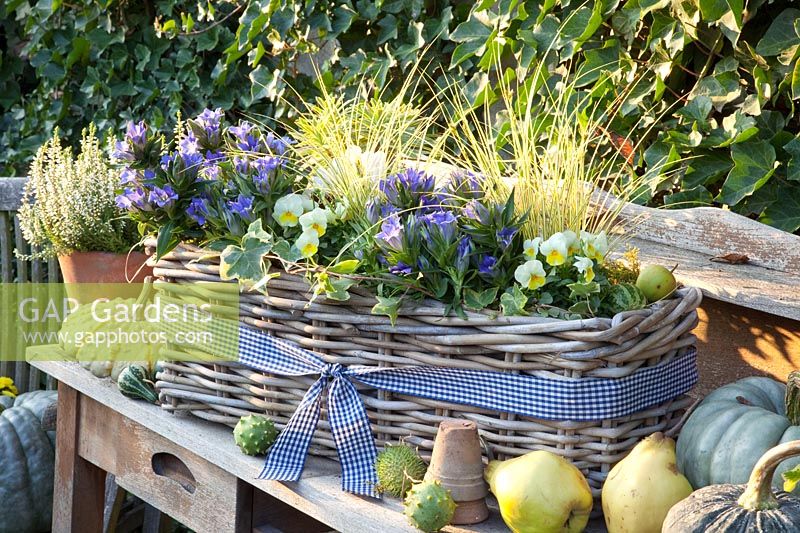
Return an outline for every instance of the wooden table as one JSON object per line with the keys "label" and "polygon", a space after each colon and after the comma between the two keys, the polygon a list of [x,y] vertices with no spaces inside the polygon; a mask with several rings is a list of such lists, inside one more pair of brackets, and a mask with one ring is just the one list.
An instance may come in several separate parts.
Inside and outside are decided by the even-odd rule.
{"label": "wooden table", "polygon": [[[230,429],[192,417],[168,414],[156,406],[123,397],[111,381],[95,377],[75,363],[32,361],[33,366],[59,380],[59,393],[53,531],[89,533],[102,530],[105,474],[113,473],[120,486],[197,532],[291,531],[309,533],[333,529],[350,533],[385,533],[418,531],[407,524],[400,501],[388,497],[381,501],[360,497],[340,491],[340,465],[330,460],[309,456],[302,479],[295,484],[255,479],[263,465],[263,459],[243,455],[234,443]],[[449,527],[445,531],[490,533],[508,531],[494,507],[488,521],[473,527]],[[590,531],[602,531],[601,525],[594,524]]]}

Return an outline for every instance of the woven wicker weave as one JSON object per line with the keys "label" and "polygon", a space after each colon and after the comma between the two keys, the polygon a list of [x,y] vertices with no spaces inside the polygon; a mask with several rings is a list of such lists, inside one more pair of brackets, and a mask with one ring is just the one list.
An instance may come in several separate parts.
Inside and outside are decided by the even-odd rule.
{"label": "woven wicker weave", "polygon": [[[437,302],[426,302],[411,309],[404,309],[393,327],[387,317],[370,314],[375,301],[368,293],[356,291],[347,303],[326,301],[323,297],[308,302],[308,285],[302,277],[284,274],[268,283],[269,295],[243,293],[240,305],[241,321],[321,354],[330,363],[382,366],[430,365],[550,376],[619,378],[680,355],[696,342],[693,333],[702,292],[695,288],[680,289],[675,297],[642,310],[622,313],[614,317],[566,321],[539,317],[506,317],[472,313],[467,318],[443,317],[444,307]],[[578,422],[539,420],[410,397],[359,387],[379,446],[402,439],[419,447],[423,455],[430,453],[439,421],[456,416],[475,421],[496,458],[513,457],[539,448],[567,457],[585,473],[596,497],[608,472],[643,436],[673,427],[692,400],[685,396],[624,418],[594,422]],[[234,363],[205,364],[166,362],[156,384],[165,409],[188,412],[207,420],[234,425],[242,415],[253,412],[266,414],[282,428],[316,377],[294,378],[263,374]],[[184,244],[157,263],[154,275],[169,282],[219,281],[218,258],[202,249]],[[323,413],[310,453],[336,458],[335,446]]]}

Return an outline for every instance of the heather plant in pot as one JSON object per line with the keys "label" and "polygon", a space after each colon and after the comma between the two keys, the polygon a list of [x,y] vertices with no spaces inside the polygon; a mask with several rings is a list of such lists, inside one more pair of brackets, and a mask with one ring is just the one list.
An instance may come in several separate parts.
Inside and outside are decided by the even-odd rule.
{"label": "heather plant in pot", "polygon": [[102,149],[94,125],[83,132],[79,153],[75,155],[70,147],[63,146],[56,129],[52,138],[40,147],[30,169],[19,213],[19,222],[24,237],[35,251],[25,258],[58,258],[65,283],[121,283],[141,280],[151,271],[145,264],[147,257],[141,252],[133,251],[138,240],[135,225],[115,203],[115,190],[119,178]]}

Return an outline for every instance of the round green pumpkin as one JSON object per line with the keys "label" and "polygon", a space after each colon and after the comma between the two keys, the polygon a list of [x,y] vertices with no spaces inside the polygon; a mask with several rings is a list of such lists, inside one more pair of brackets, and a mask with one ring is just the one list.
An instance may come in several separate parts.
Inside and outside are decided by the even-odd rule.
{"label": "round green pumpkin", "polygon": [[9,533],[49,531],[51,526],[55,451],[53,443],[54,436],[41,429],[41,417],[44,409],[56,399],[56,391],[36,391],[18,396],[13,404],[0,412],[0,499],[4,510],[0,514],[0,533]]}
{"label": "round green pumpkin", "polygon": [[[800,439],[800,427],[797,420],[791,421],[787,417],[786,401],[790,402],[790,413],[796,412],[797,386],[790,379],[789,393],[782,383],[766,377],[749,377],[724,386],[710,393],[691,415],[681,431],[677,444],[678,467],[695,489],[714,484],[742,484],[748,481],[749,476],[759,458],[770,449],[779,444]],[[777,486],[780,482],[781,473],[800,463],[800,458],[795,458],[782,462],[774,479]]]}

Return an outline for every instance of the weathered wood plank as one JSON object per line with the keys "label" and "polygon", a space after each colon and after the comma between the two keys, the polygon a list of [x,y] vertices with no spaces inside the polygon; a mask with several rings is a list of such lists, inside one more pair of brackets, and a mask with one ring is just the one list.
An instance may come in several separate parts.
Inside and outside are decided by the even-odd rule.
{"label": "weathered wood plank", "polygon": [[675,274],[678,280],[687,285],[697,286],[703,290],[704,294],[715,299],[800,321],[800,276],[794,275],[749,264],[734,265],[710,261],[711,255],[684,250],[671,246],[633,238],[629,244],[640,249],[640,258],[644,264],[655,262],[670,266],[678,264]]}
{"label": "weathered wood plank", "polygon": [[57,448],[56,455],[54,490],[53,531],[78,531],[88,533],[102,533],[105,480],[105,472],[79,456],[78,451],[79,420],[81,407],[79,399],[81,394],[75,389],[62,383],[59,387],[59,415],[57,421],[57,439],[60,444]]}
{"label": "weathered wood plank", "polygon": [[0,211],[0,282],[8,283],[13,281],[14,268],[13,267],[14,253],[13,255],[14,244],[12,234],[13,216],[13,212]]}
{"label": "weathered wood plank", "polygon": [[0,177],[0,211],[17,211],[21,203],[24,185],[28,178],[8,177]]}
{"label": "weathered wood plank", "polygon": [[713,257],[733,253],[748,255],[751,264],[796,275],[800,270],[800,237],[763,224],[723,209],[706,207],[677,210],[655,209],[629,204],[621,213],[620,220],[635,229],[635,236],[640,239],[666,245],[681,250],[693,251]]}
{"label": "weathered wood plank", "polygon": [[[399,512],[401,503],[396,500],[377,501],[359,497],[342,491],[339,465],[333,461],[309,456],[301,482],[287,483],[254,479],[263,466],[263,459],[246,456],[239,451],[231,437],[230,429],[190,417],[169,414],[151,405],[130,400],[122,396],[109,380],[99,380],[76,364],[36,360],[38,354],[40,359],[48,348],[31,349],[32,364],[41,370],[68,384],[176,444],[215,464],[264,492],[286,503],[334,529],[351,533],[371,533],[378,531],[385,533],[411,533],[415,531]],[[476,526],[446,528],[450,532],[467,532],[496,533],[508,531],[494,506],[488,521]]]}

